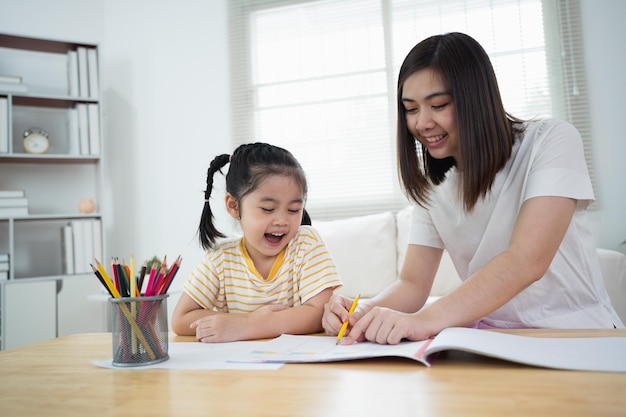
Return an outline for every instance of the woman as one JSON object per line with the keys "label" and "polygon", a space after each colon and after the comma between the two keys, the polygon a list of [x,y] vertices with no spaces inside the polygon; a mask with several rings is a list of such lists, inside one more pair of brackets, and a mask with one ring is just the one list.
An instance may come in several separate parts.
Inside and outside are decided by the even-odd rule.
{"label": "woman", "polygon": [[[467,326],[486,328],[572,328],[623,327],[605,290],[593,239],[586,216],[586,208],[594,197],[584,157],[581,137],[571,125],[557,120],[525,121],[512,117],[504,109],[493,69],[485,50],[472,38],[460,32],[429,37],[415,46],[406,57],[399,73],[397,102],[398,108],[398,162],[401,180],[409,198],[415,202],[408,249],[399,280],[372,299],[361,302],[349,319],[351,328],[343,343],[365,340],[394,344],[404,339],[421,340],[433,336],[446,327]],[[457,289],[424,308],[444,249],[448,251],[463,282]],[[323,326],[328,334],[337,334],[352,301],[336,294],[325,307]]]}

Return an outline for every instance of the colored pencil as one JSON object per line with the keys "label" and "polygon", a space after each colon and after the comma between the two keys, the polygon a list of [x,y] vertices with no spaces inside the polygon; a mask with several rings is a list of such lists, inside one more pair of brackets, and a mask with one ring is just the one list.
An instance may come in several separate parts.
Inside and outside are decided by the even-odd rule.
{"label": "colored pencil", "polygon": [[146,273],[147,267],[147,263],[148,262],[144,261],[140,273],[138,285],[139,293],[141,294],[142,292],[143,284]]}

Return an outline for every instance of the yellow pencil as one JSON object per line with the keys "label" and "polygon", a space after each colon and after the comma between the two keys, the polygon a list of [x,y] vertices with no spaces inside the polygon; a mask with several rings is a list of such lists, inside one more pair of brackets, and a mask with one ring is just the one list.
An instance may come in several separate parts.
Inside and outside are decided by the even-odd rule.
{"label": "yellow pencil", "polygon": [[130,297],[136,297],[138,296],[137,291],[137,283],[134,272],[135,265],[134,260],[134,258],[131,254],[130,261],[130,265],[128,273],[129,277],[128,276],[130,283]]}
{"label": "yellow pencil", "polygon": [[341,328],[337,336],[337,339],[336,344],[339,344],[347,328],[349,322],[349,318],[354,311],[358,303],[360,296],[360,294],[355,297],[351,306],[348,312],[348,319],[346,319],[343,323]]}
{"label": "yellow pencil", "polygon": [[[137,287],[135,278],[134,273],[135,264],[133,255],[131,255],[130,260],[130,266],[128,270],[128,277],[130,285],[130,297],[137,297],[136,291]],[[137,342],[137,336],[131,327],[131,353],[136,354],[138,349]],[[131,311],[131,315],[135,320],[137,317],[137,302],[130,302]]]}

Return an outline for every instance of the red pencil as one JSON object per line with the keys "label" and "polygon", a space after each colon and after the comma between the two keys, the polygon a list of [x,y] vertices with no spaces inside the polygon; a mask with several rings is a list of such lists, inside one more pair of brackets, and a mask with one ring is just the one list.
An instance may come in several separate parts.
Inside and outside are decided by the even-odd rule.
{"label": "red pencil", "polygon": [[161,295],[165,293],[169,287],[176,273],[180,266],[181,256],[179,255],[173,264],[170,268],[158,289],[155,295]]}
{"label": "red pencil", "polygon": [[149,294],[147,295],[152,296],[157,295],[157,292],[165,275],[166,271],[166,264],[162,263],[160,269],[153,282],[152,287]]}
{"label": "red pencil", "polygon": [[153,285],[156,275],[157,268],[156,267],[156,262],[153,262],[151,266],[151,267],[148,280],[146,287],[145,294],[147,296],[151,295]]}

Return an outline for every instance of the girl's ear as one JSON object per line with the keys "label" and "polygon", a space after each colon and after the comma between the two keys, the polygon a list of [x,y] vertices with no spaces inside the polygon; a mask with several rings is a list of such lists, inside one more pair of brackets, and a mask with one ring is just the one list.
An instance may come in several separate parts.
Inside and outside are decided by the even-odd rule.
{"label": "girl's ear", "polygon": [[227,211],[232,217],[236,219],[240,219],[239,206],[238,202],[230,193],[226,193],[225,198],[225,202]]}

